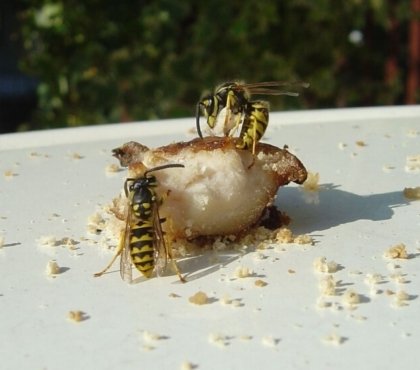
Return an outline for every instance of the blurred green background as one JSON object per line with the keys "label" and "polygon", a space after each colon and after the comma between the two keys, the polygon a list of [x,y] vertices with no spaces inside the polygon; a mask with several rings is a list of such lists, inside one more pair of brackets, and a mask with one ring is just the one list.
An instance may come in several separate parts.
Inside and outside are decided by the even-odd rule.
{"label": "blurred green background", "polygon": [[[222,82],[232,80],[255,82],[276,80],[309,82],[311,87],[302,92],[300,97],[272,97],[268,99],[273,110],[389,105],[419,102],[419,68],[413,37],[419,37],[419,12],[415,10],[420,1],[374,0],[304,0],[288,1],[258,0],[225,1],[167,0],[144,1],[112,0],[23,0],[9,1],[1,4],[0,24],[2,28],[0,68],[0,108],[4,111],[16,109],[0,117],[4,122],[18,119],[10,130],[24,130],[153,119],[194,116],[196,100]],[[7,95],[18,82],[26,101]],[[27,114],[20,117],[23,109],[27,109]]]}

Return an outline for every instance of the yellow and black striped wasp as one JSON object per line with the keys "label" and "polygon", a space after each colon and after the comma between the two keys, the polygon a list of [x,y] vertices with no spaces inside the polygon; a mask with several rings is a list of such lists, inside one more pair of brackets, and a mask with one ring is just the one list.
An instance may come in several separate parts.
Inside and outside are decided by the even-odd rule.
{"label": "yellow and black striped wasp", "polygon": [[207,121],[208,126],[213,129],[218,121],[220,113],[224,109],[226,110],[223,125],[223,131],[225,136],[232,136],[238,128],[242,121],[243,126],[239,135],[240,141],[238,148],[251,150],[254,155],[256,144],[262,137],[268,125],[269,115],[269,104],[264,101],[251,101],[251,95],[281,95],[298,96],[299,94],[295,92],[283,91],[281,88],[288,86],[293,86],[308,87],[308,84],[299,82],[290,82],[290,83],[275,81],[268,82],[252,83],[248,84],[236,82],[227,82],[217,87],[212,95],[206,95],[197,103],[196,112],[196,127],[198,135],[202,138],[203,137],[200,125],[200,116],[202,112]]}
{"label": "yellow and black striped wasp", "polygon": [[126,219],[125,227],[121,234],[120,241],[116,253],[108,265],[100,272],[93,275],[96,277],[103,275],[112,265],[115,261],[117,257],[121,255],[120,262],[120,272],[122,279],[131,282],[132,280],[132,265],[134,265],[141,274],[147,278],[150,278],[154,270],[161,271],[166,265],[169,257],[179,278],[183,283],[185,281],[172,257],[171,250],[166,245],[161,225],[166,220],[159,217],[159,208],[161,200],[159,200],[154,188],[158,186],[157,178],[149,173],[169,168],[184,167],[182,164],[167,164],[149,169],[142,176],[135,178],[127,178],[124,185],[125,193],[129,201]]}

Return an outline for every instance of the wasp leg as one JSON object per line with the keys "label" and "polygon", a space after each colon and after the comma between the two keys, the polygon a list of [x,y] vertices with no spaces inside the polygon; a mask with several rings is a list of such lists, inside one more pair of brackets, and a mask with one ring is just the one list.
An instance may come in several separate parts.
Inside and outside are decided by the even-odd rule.
{"label": "wasp leg", "polygon": [[[226,111],[223,130],[225,135],[226,136],[233,137],[236,132],[238,129],[241,122],[241,116],[242,115],[232,109],[235,107],[235,99],[236,99],[234,94],[233,91],[229,91],[229,92],[226,99]],[[234,119],[234,123],[232,127],[230,126],[231,124],[232,116],[234,116],[233,119]]]}
{"label": "wasp leg", "polygon": [[171,248],[170,246],[167,251],[168,257],[170,259],[172,266],[178,277],[181,282],[184,283],[186,282],[186,280],[182,275],[179,269],[177,264],[172,255]]}
{"label": "wasp leg", "polygon": [[200,125],[200,113],[201,105],[199,102],[196,107],[196,127],[197,133],[200,138],[203,138],[203,136]]}
{"label": "wasp leg", "polygon": [[[99,277],[101,276],[108,271],[118,257],[119,256],[120,256],[125,246],[125,238],[123,238],[123,235],[121,235],[120,240],[117,251],[109,263],[103,270],[99,272],[94,274],[94,277]],[[125,232],[123,231],[120,233],[122,234]]]}

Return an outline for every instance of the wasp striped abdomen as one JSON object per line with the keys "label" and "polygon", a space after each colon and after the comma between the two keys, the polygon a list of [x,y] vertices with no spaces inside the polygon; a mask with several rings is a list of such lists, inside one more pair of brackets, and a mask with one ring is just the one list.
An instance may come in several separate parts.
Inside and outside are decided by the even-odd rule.
{"label": "wasp striped abdomen", "polygon": [[130,231],[130,239],[129,243],[131,259],[136,268],[146,277],[148,278],[152,275],[155,265],[155,234],[153,224],[150,220],[142,220],[140,219],[132,225]]}
{"label": "wasp striped abdomen", "polygon": [[268,125],[269,117],[269,104],[265,101],[256,101],[248,103],[245,109],[244,118],[242,127],[240,135],[241,142],[237,144],[237,148],[242,149],[246,149],[251,150],[254,155],[256,144],[262,138]]}

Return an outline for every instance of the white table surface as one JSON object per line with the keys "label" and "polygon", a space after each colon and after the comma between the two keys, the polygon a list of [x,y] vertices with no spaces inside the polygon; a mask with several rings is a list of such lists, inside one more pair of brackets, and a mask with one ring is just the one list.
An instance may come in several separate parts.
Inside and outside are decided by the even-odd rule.
{"label": "white table surface", "polygon": [[[265,141],[280,146],[287,144],[311,172],[319,172],[322,187],[313,203],[297,185],[290,185],[280,190],[276,204],[294,220],[290,227],[295,234],[310,234],[315,240],[314,246],[286,245],[257,252],[251,249],[242,254],[226,252],[219,256],[220,266],[212,254],[185,260],[178,263],[189,280],[186,284],[178,283],[176,276],[167,276],[129,285],[120,279],[117,263],[110,273],[98,279],[91,276],[108,262],[113,253],[89,242],[98,238],[87,233],[87,218],[121,191],[126,172],[107,175],[104,167],[117,162],[110,154],[112,149],[132,139],[152,147],[192,138],[193,118],[175,120],[101,126],[0,135],[0,234],[5,240],[0,252],[0,369],[180,369],[187,362],[197,369],[417,369],[420,359],[420,201],[408,201],[402,194],[403,188],[420,186],[420,172],[406,170],[407,156],[420,155],[420,106],[402,107],[351,109],[272,113]],[[320,255],[339,263],[341,269],[332,275],[339,282],[337,295],[329,298],[331,308],[318,308],[319,282],[325,274],[315,272],[312,263]],[[39,246],[39,239],[48,234],[59,239],[69,237],[79,242],[74,250],[61,246]],[[398,243],[405,243],[410,259],[389,261],[382,256],[387,248]],[[345,289],[353,289],[361,295],[361,303],[353,310],[340,305]],[[201,306],[192,305],[187,299],[201,289],[211,298],[209,304]],[[410,294],[406,306],[396,308],[393,296],[386,292],[400,290]],[[366,274],[382,274],[376,295],[364,281]],[[63,268],[55,278],[45,275],[46,264],[53,259]],[[67,319],[68,311],[81,310],[88,315],[84,321],[75,324]],[[234,278],[238,265],[254,270],[254,276]],[[338,346],[324,340],[334,332],[343,339]],[[407,283],[395,283],[391,274],[403,273]],[[145,339],[144,331],[160,335],[158,340]],[[220,303],[227,296],[235,300],[237,305]],[[256,279],[267,281],[267,287],[255,287]],[[216,334],[224,339],[224,345],[211,340]]]}

